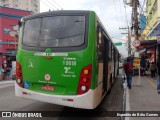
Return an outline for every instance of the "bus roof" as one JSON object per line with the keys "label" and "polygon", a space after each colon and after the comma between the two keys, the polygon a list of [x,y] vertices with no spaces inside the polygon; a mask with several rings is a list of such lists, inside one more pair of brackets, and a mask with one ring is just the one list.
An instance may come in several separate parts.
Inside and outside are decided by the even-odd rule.
{"label": "bus roof", "polygon": [[95,11],[83,10],[61,10],[57,11],[52,11],[40,13],[32,15],[27,16],[22,19],[29,19],[33,18],[47,16],[54,15],[58,14],[57,15],[72,14],[88,14],[89,12],[93,12]]}

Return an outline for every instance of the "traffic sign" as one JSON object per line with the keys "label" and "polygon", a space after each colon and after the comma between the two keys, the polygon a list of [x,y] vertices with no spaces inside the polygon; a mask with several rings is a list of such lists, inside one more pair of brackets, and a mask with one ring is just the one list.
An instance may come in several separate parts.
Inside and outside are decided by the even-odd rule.
{"label": "traffic sign", "polygon": [[114,43],[115,45],[116,46],[122,46],[122,42],[118,42]]}
{"label": "traffic sign", "polygon": [[133,46],[135,47],[139,47],[140,45],[140,41],[138,40],[134,40],[132,43]]}

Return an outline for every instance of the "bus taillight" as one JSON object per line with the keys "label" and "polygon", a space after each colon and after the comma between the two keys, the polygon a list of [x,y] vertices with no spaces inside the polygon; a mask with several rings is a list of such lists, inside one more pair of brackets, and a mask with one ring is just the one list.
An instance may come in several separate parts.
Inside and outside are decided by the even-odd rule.
{"label": "bus taillight", "polygon": [[16,62],[16,80],[17,84],[21,87],[23,87],[23,83],[22,70],[21,64],[18,62]]}
{"label": "bus taillight", "polygon": [[90,88],[91,81],[92,71],[92,65],[87,65],[89,66],[86,66],[82,69],[79,80],[77,92],[78,95],[86,93]]}

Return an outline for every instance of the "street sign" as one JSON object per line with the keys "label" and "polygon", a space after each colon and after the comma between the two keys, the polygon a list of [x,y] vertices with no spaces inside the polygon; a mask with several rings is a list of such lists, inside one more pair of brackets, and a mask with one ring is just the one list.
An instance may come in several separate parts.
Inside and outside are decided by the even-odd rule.
{"label": "street sign", "polygon": [[132,43],[133,46],[135,47],[139,47],[140,45],[140,41],[138,40],[134,40]]}
{"label": "street sign", "polygon": [[140,65],[140,58],[134,58],[134,61],[133,66],[139,67]]}
{"label": "street sign", "polygon": [[116,46],[122,46],[122,42],[118,42],[114,43],[115,45]]}

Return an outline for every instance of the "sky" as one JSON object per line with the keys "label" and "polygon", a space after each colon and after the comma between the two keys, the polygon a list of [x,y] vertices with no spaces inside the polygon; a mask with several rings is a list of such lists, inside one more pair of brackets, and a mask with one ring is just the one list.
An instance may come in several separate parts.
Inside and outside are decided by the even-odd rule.
{"label": "sky", "polygon": [[[123,35],[120,33],[125,33],[128,31],[126,30],[118,29],[121,28],[128,27],[128,24],[130,27],[131,21],[131,7],[127,5],[126,6],[126,13],[125,10],[123,0],[41,0],[40,7],[40,12],[50,11],[49,10],[49,9],[52,10],[62,9],[63,7],[63,10],[93,10],[96,12],[111,38],[112,38],[114,42],[118,42],[120,41],[124,42],[127,41],[122,39],[126,38],[124,34]],[[127,49],[125,45],[117,47],[123,55],[125,58],[127,55]],[[58,3],[58,5],[55,4]],[[60,6],[62,7],[59,7]]]}
{"label": "sky", "polygon": [[[53,4],[52,6],[53,3],[56,7],[56,5],[54,2],[54,1],[60,5],[63,9],[64,10],[94,10],[97,14],[105,27],[110,36],[110,37],[121,38],[125,35],[121,35],[121,32],[127,32],[123,30],[118,29],[121,27],[127,27],[126,17],[125,12],[123,1],[124,0],[41,0],[41,4],[40,9],[41,12],[47,11],[52,8]],[[127,14],[128,23],[130,20],[129,20],[131,17],[131,7],[127,6],[129,7],[126,8]],[[57,6],[57,8],[61,8],[59,7]]]}

